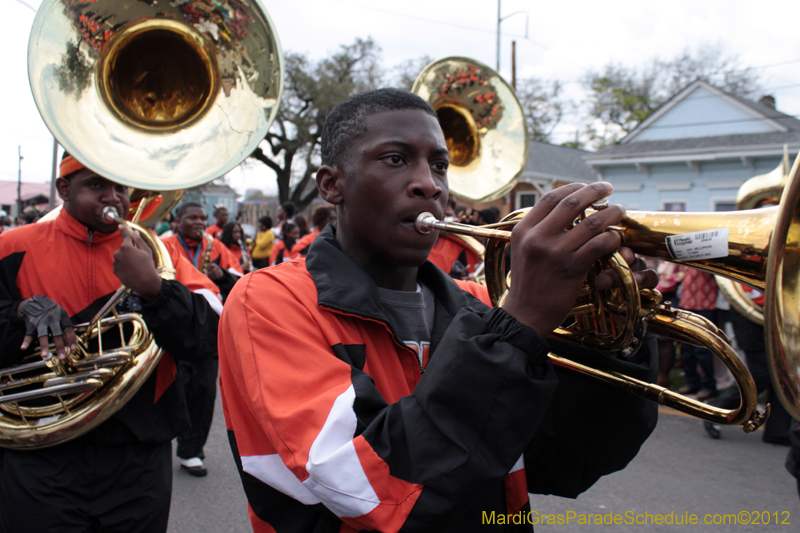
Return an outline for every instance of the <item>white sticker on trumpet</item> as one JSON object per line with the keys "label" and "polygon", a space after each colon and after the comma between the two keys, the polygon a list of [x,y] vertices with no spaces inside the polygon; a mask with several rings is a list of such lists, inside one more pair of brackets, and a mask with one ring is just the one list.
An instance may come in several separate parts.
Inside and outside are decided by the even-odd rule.
{"label": "white sticker on trumpet", "polygon": [[725,257],[729,256],[728,242],[729,232],[729,228],[718,228],[720,229],[707,230],[691,233],[669,236],[666,239],[666,245],[671,256],[677,260],[700,260]]}

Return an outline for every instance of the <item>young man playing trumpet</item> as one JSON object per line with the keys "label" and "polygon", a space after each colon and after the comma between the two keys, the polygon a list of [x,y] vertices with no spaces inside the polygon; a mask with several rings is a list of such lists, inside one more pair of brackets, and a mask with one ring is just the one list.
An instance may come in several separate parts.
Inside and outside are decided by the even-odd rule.
{"label": "young man playing trumpet", "polygon": [[[604,229],[620,221],[625,210],[615,205],[591,215],[573,230],[564,230],[588,205],[612,193],[607,183],[569,185],[545,195],[515,229],[511,245],[514,280],[503,308],[492,308],[472,295],[475,285],[456,281],[426,260],[438,235],[420,235],[414,227],[417,216],[428,211],[441,218],[448,195],[447,170],[450,159],[443,134],[432,107],[413,94],[391,88],[359,94],[339,105],[328,117],[322,133],[322,165],[316,177],[321,197],[336,206],[338,222],[319,234],[304,260],[295,260],[247,275],[232,291],[220,323],[220,379],[227,426],[248,499],[252,524],[255,531],[484,531],[488,526],[482,517],[520,513],[529,508],[528,491],[575,497],[602,476],[626,466],[655,426],[657,406],[581,376],[556,370],[547,358],[549,333],[566,318],[593,262],[620,247],[619,236]],[[657,371],[654,350],[642,349],[630,361],[613,354],[589,354],[603,365],[654,381]],[[636,272],[640,285],[655,286],[655,272]],[[600,275],[598,287],[608,288],[614,280]],[[622,250],[630,263],[634,254]]]}
{"label": "young man playing trumpet", "polygon": [[[37,337],[43,359],[51,358],[47,345],[52,337],[58,359],[65,359],[68,349],[75,350],[77,341],[72,325],[89,321],[122,283],[135,293],[120,305],[140,313],[159,346],[165,350],[157,367],[134,396],[109,419],[81,436],[46,449],[26,450],[6,449],[0,457],[0,532],[53,531],[154,532],[167,530],[172,481],[171,440],[187,424],[185,398],[175,382],[175,360],[203,360],[216,355],[216,328],[221,305],[215,287],[180,256],[172,255],[177,281],[162,280],[155,270],[153,255],[140,236],[105,216],[104,209],[113,208],[123,217],[129,211],[128,189],[97,175],[70,156],[64,156],[56,186],[65,205],[56,219],[19,228],[0,239],[0,350],[3,368],[19,362]],[[114,348],[116,327],[103,334],[104,348]]]}

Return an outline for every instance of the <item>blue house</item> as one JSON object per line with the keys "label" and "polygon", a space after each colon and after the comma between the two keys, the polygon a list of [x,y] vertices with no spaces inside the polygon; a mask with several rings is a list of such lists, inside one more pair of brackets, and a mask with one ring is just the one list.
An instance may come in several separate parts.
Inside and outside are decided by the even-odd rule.
{"label": "blue house", "polygon": [[186,190],[182,198],[182,202],[196,202],[202,204],[208,217],[208,224],[210,225],[214,223],[216,219],[213,215],[214,206],[221,205],[228,209],[232,221],[236,214],[238,194],[228,185],[211,182],[197,187],[191,188]]}
{"label": "blue house", "polygon": [[800,121],[776,110],[774,97],[766,96],[757,102],[734,96],[701,81],[696,81],[677,94],[617,144],[582,157],[600,179],[613,183],[614,191],[610,201],[624,205],[631,210],[654,210],[708,212],[734,209],[737,190],[748,178],[770,172],[780,164],[786,145],[792,162],[800,149]]}

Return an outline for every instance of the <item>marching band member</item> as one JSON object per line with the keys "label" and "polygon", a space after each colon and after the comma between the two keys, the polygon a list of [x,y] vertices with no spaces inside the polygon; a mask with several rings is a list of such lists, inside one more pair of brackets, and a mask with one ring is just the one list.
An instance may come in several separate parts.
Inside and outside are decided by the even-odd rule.
{"label": "marching band member", "polygon": [[[198,269],[205,273],[218,287],[224,299],[238,279],[244,274],[240,265],[231,252],[220,242],[216,239],[207,237],[206,228],[207,216],[201,204],[192,202],[187,202],[178,207],[176,214],[178,220],[177,233],[162,240],[171,253],[177,253],[185,257]],[[209,241],[211,246],[209,250]]]}
{"label": "marching band member", "polygon": [[314,229],[314,231],[300,238],[290,250],[294,257],[300,255],[305,256],[313,242],[320,233],[328,224],[331,220],[332,216],[332,206],[321,205],[316,207],[312,210],[311,219]]}
{"label": "marching band member", "polygon": [[[177,234],[162,240],[172,254],[178,254],[184,257],[216,284],[224,301],[236,282],[243,274],[240,263],[222,242],[205,234],[207,216],[201,204],[186,201],[177,210],[176,215],[178,220]],[[177,456],[182,468],[192,475],[198,477],[206,476],[208,471],[204,462],[205,456],[204,447],[211,427],[216,397],[218,371],[219,365],[216,356],[200,362],[180,362],[181,380],[188,399],[190,426],[182,431],[178,436]]]}
{"label": "marching band member", "polygon": [[226,207],[220,205],[216,205],[212,215],[215,217],[215,223],[207,228],[206,232],[214,238],[219,238],[219,236],[228,222],[229,218],[229,213]]}
{"label": "marching band member", "polygon": [[269,264],[273,265],[292,260],[299,254],[294,251],[294,247],[299,238],[299,229],[293,222],[284,222],[281,231],[280,237],[275,241],[270,254]]}
{"label": "marching band member", "polygon": [[[565,319],[593,262],[620,247],[619,236],[602,230],[622,219],[625,210],[615,205],[591,215],[573,230],[564,229],[583,209],[612,192],[608,183],[572,184],[545,195],[514,231],[512,261],[514,280],[504,308],[491,308],[471,294],[476,285],[454,280],[427,260],[437,234],[421,235],[414,229],[417,216],[426,210],[441,218],[447,197],[448,150],[434,110],[420,98],[403,90],[384,89],[356,95],[333,109],[322,132],[322,163],[316,178],[321,197],[337,207],[337,223],[326,228],[313,243],[306,257],[252,273],[232,290],[221,320],[219,336],[221,392],[231,446],[238,461],[254,531],[483,531],[482,514],[522,512],[529,508],[528,491],[575,497],[604,475],[625,467],[656,424],[656,405],[588,378],[555,369],[547,357],[549,333]],[[654,349],[649,344],[628,361],[609,354],[589,354],[606,366],[653,381],[657,372]],[[654,287],[658,279],[653,270],[635,273],[640,286]],[[597,287],[611,287],[613,278],[601,275]],[[635,261],[630,249],[621,249],[628,262]]]}
{"label": "marching band member", "polygon": [[219,235],[219,240],[226,246],[233,256],[238,262],[241,268],[244,273],[249,273],[252,269],[250,253],[245,243],[243,228],[238,222],[228,222]]}
{"label": "marching band member", "polygon": [[[74,350],[77,342],[71,324],[88,322],[123,282],[135,294],[120,305],[139,311],[159,346],[165,349],[157,368],[127,404],[97,428],[73,440],[43,450],[4,450],[0,467],[0,531],[104,531],[149,532],[167,531],[172,482],[171,439],[187,425],[185,397],[175,382],[175,360],[201,361],[216,355],[216,326],[221,306],[216,287],[177,254],[172,255],[177,281],[162,280],[155,271],[152,254],[139,235],[103,217],[103,209],[112,206],[121,214],[129,213],[128,187],[111,182],[89,170],[68,154],[63,157],[56,188],[65,205],[56,220],[21,227],[0,239],[0,350],[3,367],[19,362],[37,335],[43,358],[48,358],[48,335],[52,335],[58,358],[64,359],[67,346]],[[113,327],[103,345],[113,348]]]}

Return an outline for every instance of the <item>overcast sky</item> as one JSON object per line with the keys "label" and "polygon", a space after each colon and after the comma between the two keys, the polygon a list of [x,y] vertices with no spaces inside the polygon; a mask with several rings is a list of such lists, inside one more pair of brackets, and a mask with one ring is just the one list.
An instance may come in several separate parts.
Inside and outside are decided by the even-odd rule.
{"label": "overcast sky", "polygon": [[[793,31],[800,16],[800,2],[769,0],[759,2],[728,0],[675,0],[657,3],[621,0],[556,2],[502,0],[502,17],[501,74],[510,80],[510,41],[517,40],[517,78],[532,77],[563,82],[568,97],[579,100],[582,94],[578,81],[589,70],[598,70],[611,61],[637,67],[657,56],[667,60],[688,47],[693,49],[702,44],[721,44],[729,55],[738,55],[742,66],[754,67],[761,76],[764,93],[775,95],[778,111],[800,117],[800,33]],[[388,69],[404,61],[428,55],[435,59],[455,55],[469,56],[494,67],[496,60],[497,1],[467,0],[406,0],[402,2],[382,2],[363,0],[262,0],[277,28],[283,49],[306,53],[316,60],[327,55],[340,45],[371,36],[381,48],[382,67]],[[28,88],[26,60],[28,35],[39,0],[0,0],[5,21],[2,35],[3,63],[0,93],[2,130],[0,134],[0,180],[17,180],[18,146],[22,146],[22,181],[46,182],[50,179],[52,138],[40,118]],[[246,188],[258,188],[274,194],[274,175],[260,165],[248,165],[229,174],[230,183],[242,194]],[[577,128],[572,117],[557,128],[554,142],[567,141]]]}

